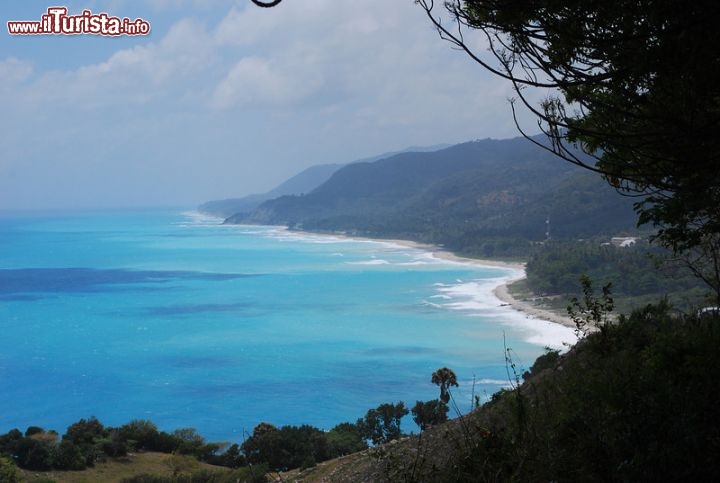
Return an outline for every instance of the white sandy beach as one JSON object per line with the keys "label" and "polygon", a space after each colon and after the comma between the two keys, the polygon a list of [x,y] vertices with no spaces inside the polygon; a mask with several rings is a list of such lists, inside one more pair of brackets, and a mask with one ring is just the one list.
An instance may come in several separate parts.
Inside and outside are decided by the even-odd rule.
{"label": "white sandy beach", "polygon": [[477,259],[462,257],[434,245],[420,243],[408,240],[388,239],[376,239],[357,236],[348,236],[339,234],[335,236],[352,240],[364,240],[394,244],[405,247],[428,251],[436,258],[457,263],[474,265],[484,267],[496,267],[507,268],[519,272],[517,276],[507,279],[495,288],[492,293],[498,300],[498,306],[509,306],[517,311],[524,313],[528,319],[535,319],[550,322],[575,329],[575,325],[569,316],[539,307],[532,302],[515,298],[508,289],[508,285],[514,282],[525,278],[525,264],[505,262],[495,260]]}
{"label": "white sandy beach", "polygon": [[569,316],[557,313],[538,306],[529,301],[521,300],[514,297],[508,290],[508,285],[513,282],[523,278],[514,279],[507,282],[496,287],[493,293],[501,302],[508,304],[513,308],[524,313],[529,317],[548,321],[575,329],[575,324]]}

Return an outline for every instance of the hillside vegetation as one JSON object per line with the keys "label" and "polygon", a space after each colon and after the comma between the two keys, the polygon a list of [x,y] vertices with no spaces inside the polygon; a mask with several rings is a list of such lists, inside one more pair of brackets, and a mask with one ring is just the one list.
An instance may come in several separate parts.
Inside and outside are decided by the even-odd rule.
{"label": "hillside vegetation", "polygon": [[[598,283],[611,283],[623,311],[668,296],[678,308],[687,308],[704,305],[707,289],[686,267],[663,262],[671,253],[647,244],[651,231],[638,231],[633,206],[635,198],[621,196],[600,177],[564,162],[524,138],[504,140],[483,140],[465,143],[432,152],[406,152],[373,161],[357,162],[339,169],[325,182],[304,196],[284,196],[264,202],[254,212],[234,214],[225,223],[280,224],[296,229],[320,232],[336,232],[380,238],[406,239],[436,245],[465,256],[480,258],[511,258],[527,260],[529,297],[541,295],[547,297],[552,307],[562,311],[570,298],[578,294],[580,276],[587,275]],[[643,237],[633,248],[606,246],[612,236],[630,234]]]}
{"label": "hillside vegetation", "polygon": [[398,154],[378,161],[354,163],[336,171],[328,180],[309,193],[301,196],[284,196],[264,202],[252,213],[240,213],[228,218],[226,223],[279,224],[311,231],[344,232],[374,237],[399,238],[444,245],[448,249],[468,255],[481,256],[527,255],[531,241],[543,241],[546,237],[548,219],[553,237],[584,237],[633,231],[635,224],[632,199],[621,197],[601,179],[560,161],[523,138],[506,140],[483,140],[456,145],[433,152],[411,152]]}
{"label": "hillside vegetation", "polygon": [[259,205],[268,200],[287,195],[298,195],[310,192],[328,179],[336,171],[341,168],[341,164],[315,165],[302,171],[266,193],[249,195],[244,197],[210,201],[201,205],[198,210],[204,213],[225,218],[238,213],[249,213],[255,210]]}
{"label": "hillside vegetation", "polygon": [[714,305],[709,288],[683,263],[671,255],[669,251],[651,245],[645,240],[638,240],[630,247],[619,247],[593,239],[580,241],[552,241],[536,248],[529,258],[526,267],[527,279],[521,283],[534,294],[555,302],[556,308],[564,309],[569,299],[578,294],[580,277],[587,276],[599,286],[610,284],[618,309],[626,314],[632,309],[666,298],[676,310],[696,310],[703,306]]}
{"label": "hillside vegetation", "polygon": [[[720,375],[720,315],[711,313],[675,315],[664,302],[638,310],[616,322],[603,325],[604,313],[593,320],[599,327],[564,354],[549,350],[526,369],[513,359],[512,347],[506,350],[509,386],[472,412],[444,423],[427,426],[420,434],[379,442],[373,447],[323,462],[303,461],[309,448],[321,449],[317,433],[304,427],[281,429],[261,424],[242,448],[218,453],[219,447],[204,442],[194,431],[181,430],[171,435],[159,432],[148,422],[136,421],[117,429],[103,428],[96,419],[82,420],[69,428],[60,446],[46,446],[52,435],[38,428],[29,428],[25,435],[3,435],[3,444],[24,448],[25,457],[38,458],[37,447],[49,447],[66,462],[88,463],[87,457],[103,447],[108,451],[128,443],[138,452],[143,445],[167,444],[176,448],[172,455],[147,454],[107,457],[111,463],[94,460],[92,469],[85,471],[19,472],[7,458],[0,458],[0,477],[5,481],[79,482],[99,479],[132,483],[263,481],[334,482],[348,483],[367,482],[592,481],[717,481],[720,477],[720,405],[720,387],[715,383]],[[200,465],[194,458],[235,467],[255,460],[254,465],[235,470]],[[449,386],[448,399],[454,408]]]}
{"label": "hillside vegetation", "polygon": [[198,210],[204,213],[225,218],[241,213],[250,214],[260,206],[263,202],[284,196],[293,195],[297,196],[309,193],[329,179],[333,174],[347,164],[362,163],[369,163],[404,152],[430,152],[448,147],[448,145],[443,144],[434,146],[412,147],[402,151],[384,153],[354,161],[350,163],[339,163],[316,165],[307,168],[283,182],[271,190],[261,194],[253,194],[238,198],[210,201],[201,205]]}
{"label": "hillside vegetation", "polygon": [[522,368],[516,366],[509,349],[507,361],[512,387],[494,395],[490,401],[470,414],[400,441],[290,475],[288,481],[317,482],[454,482],[539,481],[575,482],[638,481],[717,481],[720,476],[720,429],[718,425],[720,389],[716,383],[720,370],[720,319],[715,315],[672,316],[666,304],[647,307],[587,337],[563,355],[551,351],[537,359],[520,383]]}

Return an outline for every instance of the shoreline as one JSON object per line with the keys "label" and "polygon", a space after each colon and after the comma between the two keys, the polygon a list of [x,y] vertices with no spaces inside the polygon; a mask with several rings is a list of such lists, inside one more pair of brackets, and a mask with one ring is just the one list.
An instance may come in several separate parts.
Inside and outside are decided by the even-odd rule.
{"label": "shoreline", "polygon": [[378,242],[398,245],[404,247],[427,251],[435,258],[455,263],[485,267],[493,267],[504,268],[521,272],[515,276],[511,276],[505,279],[498,285],[492,289],[492,294],[498,301],[498,307],[508,307],[524,315],[528,319],[548,322],[569,328],[576,329],[575,324],[569,316],[538,306],[531,301],[519,299],[510,293],[509,284],[526,278],[525,267],[524,263],[472,258],[460,256],[439,246],[410,240],[373,238],[335,233],[329,233],[325,234],[299,230],[299,232],[314,235],[325,235],[348,240]]}
{"label": "shoreline", "polygon": [[519,276],[510,277],[504,280],[492,290],[492,294],[500,302],[499,306],[505,306],[522,313],[529,319],[535,319],[550,322],[574,329],[575,325],[570,317],[536,305],[530,301],[518,299],[510,293],[509,285],[515,282],[526,278],[525,263],[517,263],[483,259],[477,259],[462,257],[438,247],[424,245],[423,249],[429,249],[434,257],[449,261],[466,264],[472,264],[480,266],[506,268],[522,272]]}
{"label": "shoreline", "polygon": [[514,279],[509,280],[498,286],[492,291],[495,297],[515,310],[524,313],[527,317],[550,322],[570,328],[575,329],[576,325],[568,315],[563,315],[554,311],[535,305],[533,302],[519,299],[512,295],[509,290],[509,284],[525,278],[525,277]]}
{"label": "shoreline", "polygon": [[[273,225],[274,228],[314,236],[325,236],[352,241],[364,241],[390,244],[429,252],[432,257],[449,262],[467,265],[474,265],[480,267],[495,267],[513,270],[520,273],[502,279],[501,283],[494,287],[491,292],[498,302],[497,307],[506,307],[524,315],[526,319],[552,323],[567,328],[576,329],[575,324],[569,316],[537,305],[531,301],[519,299],[510,293],[509,285],[515,282],[526,278],[525,264],[517,262],[507,262],[495,260],[469,258],[458,255],[439,246],[410,240],[395,239],[373,238],[360,235],[350,235],[343,233],[328,233],[299,230],[290,230],[287,226]],[[271,225],[245,225],[267,227]]]}

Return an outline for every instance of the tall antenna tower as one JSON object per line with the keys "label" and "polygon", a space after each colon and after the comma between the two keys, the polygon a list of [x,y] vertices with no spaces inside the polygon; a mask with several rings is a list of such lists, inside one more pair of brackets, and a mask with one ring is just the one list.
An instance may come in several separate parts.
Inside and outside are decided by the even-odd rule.
{"label": "tall antenna tower", "polygon": [[546,241],[548,241],[551,239],[550,230],[550,217],[548,216],[547,215],[545,223],[546,225],[546,230],[545,234],[546,236]]}

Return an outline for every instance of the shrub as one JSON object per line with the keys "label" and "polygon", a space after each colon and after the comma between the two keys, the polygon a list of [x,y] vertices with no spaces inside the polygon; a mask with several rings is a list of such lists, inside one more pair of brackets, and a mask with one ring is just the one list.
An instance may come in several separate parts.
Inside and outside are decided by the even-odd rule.
{"label": "shrub", "polygon": [[118,428],[120,439],[126,442],[127,445],[137,450],[154,450],[161,451],[159,448],[159,433],[155,424],[147,420],[136,419]]}
{"label": "shrub", "polygon": [[21,480],[21,476],[19,471],[14,463],[11,459],[1,456],[0,457],[0,482],[7,483],[19,483]]}
{"label": "shrub", "polygon": [[447,414],[449,409],[446,403],[440,400],[431,400],[426,402],[418,401],[411,411],[413,415],[413,419],[422,432],[423,431],[431,426],[439,424],[448,420]]}
{"label": "shrub", "polygon": [[57,469],[62,470],[83,470],[87,468],[85,457],[80,448],[69,440],[62,440],[56,449],[53,466]]}
{"label": "shrub", "polygon": [[367,442],[364,438],[358,425],[347,422],[336,425],[326,435],[331,459],[333,458],[364,450],[368,448]]}
{"label": "shrub", "polygon": [[531,370],[534,375],[543,370],[543,378],[529,378],[518,390],[500,392],[479,411],[472,414],[471,426],[478,429],[461,451],[446,463],[447,481],[476,481],[486,479],[509,481],[717,481],[720,477],[720,462],[715,456],[720,453],[720,388],[716,383],[720,375],[720,317],[673,316],[667,303],[647,307],[606,326],[604,332],[591,333],[560,359],[548,353],[538,359]]}
{"label": "shrub", "polygon": [[325,433],[318,429],[307,425],[299,426],[284,426],[279,429],[269,423],[261,423],[253,430],[253,434],[243,443],[242,448],[246,455],[248,462],[252,464],[259,463],[266,463],[273,469],[277,471],[284,471],[288,469],[312,466],[317,462],[327,460],[329,456],[329,448]]}
{"label": "shrub", "polygon": [[399,438],[402,434],[400,429],[401,419],[409,413],[403,402],[401,401],[396,404],[386,403],[368,411],[364,419],[358,420],[357,425],[360,429],[363,436],[366,440],[370,440],[376,445],[386,443]]}

